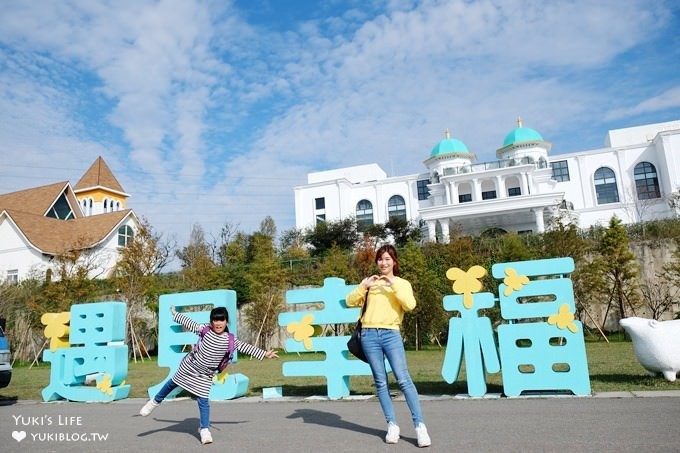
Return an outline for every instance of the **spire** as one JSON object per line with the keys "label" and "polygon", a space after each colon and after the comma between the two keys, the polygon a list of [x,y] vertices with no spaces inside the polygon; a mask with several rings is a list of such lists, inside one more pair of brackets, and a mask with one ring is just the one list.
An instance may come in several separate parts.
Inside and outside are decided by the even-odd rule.
{"label": "spire", "polygon": [[446,128],[444,132],[444,135],[446,139],[450,139],[451,135],[449,128]]}
{"label": "spire", "polygon": [[124,193],[124,190],[111,171],[101,156],[99,156],[78,182],[74,188],[75,192],[96,187],[104,187],[119,192]]}
{"label": "spire", "polygon": [[518,128],[519,128],[523,127],[522,122],[522,120],[520,116],[518,116],[517,121]]}

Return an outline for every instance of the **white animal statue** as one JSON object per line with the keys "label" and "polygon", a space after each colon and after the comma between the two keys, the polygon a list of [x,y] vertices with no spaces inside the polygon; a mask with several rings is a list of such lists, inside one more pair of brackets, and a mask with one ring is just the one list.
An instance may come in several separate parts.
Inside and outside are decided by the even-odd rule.
{"label": "white animal statue", "polygon": [[637,317],[631,317],[620,320],[620,324],[632,338],[634,352],[641,365],[652,375],[662,374],[669,382],[674,382],[680,369],[680,320],[659,321]]}

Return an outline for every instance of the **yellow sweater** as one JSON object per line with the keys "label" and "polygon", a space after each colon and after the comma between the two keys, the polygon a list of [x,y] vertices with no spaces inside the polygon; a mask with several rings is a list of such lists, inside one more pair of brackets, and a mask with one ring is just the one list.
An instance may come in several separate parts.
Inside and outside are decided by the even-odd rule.
{"label": "yellow sweater", "polygon": [[362,327],[369,328],[399,329],[405,312],[413,310],[416,304],[411,285],[408,281],[399,277],[394,277],[392,286],[388,286],[382,281],[367,290],[360,285],[346,296],[347,307],[362,306],[367,292],[369,293],[367,306],[362,318]]}

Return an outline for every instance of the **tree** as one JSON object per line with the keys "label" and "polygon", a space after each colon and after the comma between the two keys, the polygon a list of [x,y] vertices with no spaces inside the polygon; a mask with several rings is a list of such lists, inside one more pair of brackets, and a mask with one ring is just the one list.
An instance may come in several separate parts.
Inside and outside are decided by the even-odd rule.
{"label": "tree", "polygon": [[405,246],[409,240],[418,243],[422,238],[422,230],[416,225],[401,217],[393,217],[395,216],[389,218],[388,222],[385,225],[386,233],[392,237],[396,248],[400,248]]}
{"label": "tree", "polygon": [[400,253],[400,266],[403,277],[411,283],[417,303],[416,308],[412,311],[405,314],[403,323],[405,336],[409,342],[415,345],[416,349],[421,349],[424,344],[429,344],[433,338],[437,337],[446,323],[443,306],[443,294],[437,290],[436,277],[428,268],[423,250],[412,241],[409,241]]}
{"label": "tree", "polygon": [[260,224],[259,232],[264,235],[270,237],[273,241],[276,239],[277,229],[274,221],[271,216],[266,216]]}
{"label": "tree", "polygon": [[[142,317],[148,302],[155,299],[154,284],[154,277],[168,264],[169,258],[174,247],[171,242],[163,239],[162,235],[154,233],[150,224],[143,218],[131,241],[122,249],[114,270],[115,280],[118,290],[127,303],[127,335],[130,341],[132,354],[135,361],[137,360],[137,354],[143,361],[143,355],[150,357],[148,352],[140,338],[145,333],[144,324]],[[154,328],[157,323],[153,322]]]}
{"label": "tree", "polygon": [[592,248],[590,244],[579,236],[577,226],[572,223],[565,223],[557,221],[551,223],[550,228],[543,235],[543,250],[546,256],[551,258],[560,257],[572,257],[576,264],[580,262],[588,250]]}
{"label": "tree", "polygon": [[665,313],[672,311],[673,305],[678,296],[678,290],[676,285],[671,285],[662,276],[658,276],[657,281],[653,284],[644,284],[640,286],[643,301],[646,308],[649,309],[652,318],[660,321]]}
{"label": "tree", "polygon": [[251,235],[249,253],[251,258],[245,278],[249,289],[249,302],[242,308],[246,324],[253,332],[257,332],[254,343],[264,349],[268,349],[272,336],[279,330],[278,321],[278,315],[283,310],[285,290],[288,286],[287,273],[277,257],[272,238],[267,235],[258,232]]}
{"label": "tree", "polygon": [[[319,266],[317,275],[320,275],[322,280],[327,277],[331,276],[341,278],[348,282],[357,281],[363,277],[359,274],[356,266],[354,266],[350,256],[345,252],[335,245],[328,250],[326,255]],[[317,283],[323,286],[323,280]]]}
{"label": "tree", "polygon": [[215,289],[221,285],[218,275],[216,263],[214,262],[211,251],[213,249],[207,242],[201,225],[194,225],[191,232],[189,244],[175,253],[180,260],[182,269],[181,273],[184,281],[185,288],[192,291]]}
{"label": "tree", "polygon": [[630,249],[625,229],[617,217],[613,216],[598,248],[599,255],[594,261],[603,274],[606,284],[606,293],[609,295],[603,320],[602,330],[605,330],[605,323],[611,310],[615,311],[618,320],[628,316],[628,308],[633,315],[640,302],[637,278],[639,272],[635,256]]}
{"label": "tree", "polygon": [[355,218],[348,218],[342,220],[321,222],[305,231],[305,239],[312,247],[312,255],[317,256],[322,255],[334,245],[343,250],[352,251],[357,243],[358,235],[357,225]]}

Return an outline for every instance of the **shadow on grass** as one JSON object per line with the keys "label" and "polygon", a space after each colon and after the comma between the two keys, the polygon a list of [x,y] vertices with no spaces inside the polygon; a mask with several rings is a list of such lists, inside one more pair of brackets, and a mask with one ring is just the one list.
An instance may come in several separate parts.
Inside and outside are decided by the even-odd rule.
{"label": "shadow on grass", "polygon": [[636,375],[624,374],[595,374],[590,376],[591,382],[614,383],[622,383],[634,385],[649,385],[652,380],[659,379],[649,376]]}
{"label": "shadow on grass", "polygon": [[16,396],[8,396],[0,395],[0,407],[3,406],[8,406],[16,404],[18,401],[18,397]]}

